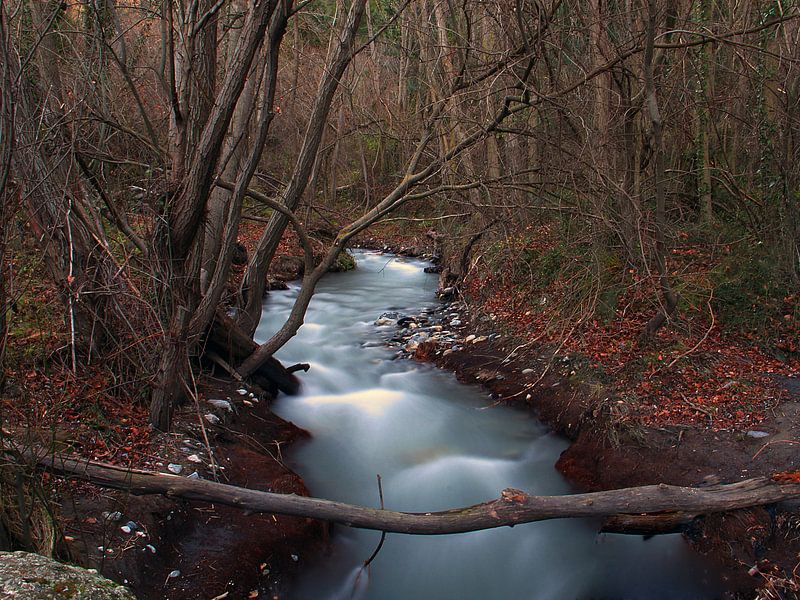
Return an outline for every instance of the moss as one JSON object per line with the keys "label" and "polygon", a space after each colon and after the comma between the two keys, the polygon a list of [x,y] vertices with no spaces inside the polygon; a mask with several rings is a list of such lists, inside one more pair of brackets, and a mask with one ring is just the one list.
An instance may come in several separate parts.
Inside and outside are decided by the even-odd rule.
{"label": "moss", "polygon": [[353,256],[347,252],[345,250],[339,254],[335,263],[330,269],[330,272],[343,272],[352,270],[356,268],[356,262]]}

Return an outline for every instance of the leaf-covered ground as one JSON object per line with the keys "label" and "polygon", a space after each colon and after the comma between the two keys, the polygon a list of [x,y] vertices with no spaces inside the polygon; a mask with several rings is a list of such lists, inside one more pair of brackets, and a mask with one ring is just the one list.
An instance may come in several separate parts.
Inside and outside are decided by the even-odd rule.
{"label": "leaf-covered ground", "polygon": [[[655,278],[631,268],[610,284],[606,272],[592,272],[592,260],[580,265],[581,255],[573,256],[557,247],[552,231],[545,227],[535,234],[505,243],[503,260],[488,256],[488,250],[476,256],[463,293],[522,343],[546,344],[555,359],[570,355],[580,372],[571,374],[597,379],[617,397],[623,419],[648,425],[693,424],[715,429],[749,430],[757,426],[786,393],[779,378],[800,376],[800,327],[796,295],[787,295],[775,306],[765,307],[754,305],[741,307],[765,322],[759,333],[724,326],[715,310],[714,292],[719,283],[713,279],[726,257],[711,255],[705,248],[687,243],[673,250],[668,264],[682,300],[675,315],[650,344],[640,340],[646,323],[660,307]],[[520,263],[526,267],[525,277],[520,276]],[[602,283],[613,289],[610,296]]]}

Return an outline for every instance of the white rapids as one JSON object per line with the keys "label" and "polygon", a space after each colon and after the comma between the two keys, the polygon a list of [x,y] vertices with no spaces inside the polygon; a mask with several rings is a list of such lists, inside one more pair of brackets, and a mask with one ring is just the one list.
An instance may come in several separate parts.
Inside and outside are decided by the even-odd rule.
{"label": "white rapids", "polygon": [[[312,369],[301,376],[304,390],[300,396],[278,398],[274,412],[312,433],[312,439],[293,448],[287,460],[303,478],[314,496],[368,506],[379,506],[377,475],[381,476],[386,509],[425,512],[463,506],[496,498],[506,486],[538,494],[567,494],[572,491],[553,465],[567,444],[528,413],[500,407],[477,410],[491,403],[479,389],[458,383],[452,375],[408,360],[395,360],[395,351],[377,342],[391,330],[373,323],[386,310],[413,312],[435,305],[436,276],[423,273],[427,262],[358,250],[356,271],[327,276],[320,284],[299,333],[276,355],[286,364],[309,362]],[[331,555],[308,567],[292,596],[303,599],[412,599],[463,600],[521,599],[718,598],[720,581],[678,536],[638,537],[597,533],[598,522],[575,519],[543,522],[495,530],[449,536],[405,536],[391,533],[366,573],[358,569],[379,543],[380,533],[336,527]],[[299,289],[294,284],[289,291],[270,293],[256,337],[261,342],[282,324]]]}

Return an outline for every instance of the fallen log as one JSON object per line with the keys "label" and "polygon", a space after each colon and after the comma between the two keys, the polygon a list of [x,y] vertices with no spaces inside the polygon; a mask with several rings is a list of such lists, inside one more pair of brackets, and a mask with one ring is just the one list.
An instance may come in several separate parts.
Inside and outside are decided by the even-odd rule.
{"label": "fallen log", "polygon": [[[207,343],[231,365],[237,365],[250,356],[259,346],[222,310],[218,308],[209,332]],[[274,357],[269,357],[250,377],[257,384],[266,389],[275,388],[289,395],[296,395],[299,391],[301,386],[300,381],[292,372],[288,370]]]}
{"label": "fallen log", "polygon": [[267,492],[166,474],[126,469],[111,465],[39,452],[29,449],[3,450],[5,456],[65,477],[73,477],[104,487],[123,490],[136,495],[159,494],[181,499],[222,504],[252,511],[319,519],[358,528],[409,534],[428,535],[462,533],[558,518],[619,516],[629,527],[636,516],[653,517],[678,513],[680,522],[701,515],[774,503],[800,497],[800,483],[787,483],[768,477],[754,478],[731,484],[697,488],[662,484],[564,496],[536,496],[512,489],[503,490],[499,498],[476,505],[437,512],[409,513],[352,505],[328,500]]}

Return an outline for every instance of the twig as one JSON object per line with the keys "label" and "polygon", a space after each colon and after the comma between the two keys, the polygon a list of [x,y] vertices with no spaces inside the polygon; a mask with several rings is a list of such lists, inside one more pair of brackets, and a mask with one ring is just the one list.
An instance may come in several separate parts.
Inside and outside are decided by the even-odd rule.
{"label": "twig", "polygon": [[755,460],[760,453],[769,446],[773,444],[780,443],[796,444],[800,444],[800,441],[790,440],[772,440],[772,441],[765,443],[752,458],[751,460]]}
{"label": "twig", "polygon": [[[386,536],[386,531],[382,531],[380,540],[377,546],[371,556],[363,563],[363,568],[367,568],[377,555],[381,549],[384,543]],[[380,502],[381,509],[384,510],[384,500],[382,488],[382,482],[380,474],[377,475],[377,480],[379,492]]]}
{"label": "twig", "polygon": [[711,303],[713,298],[714,290],[712,289],[707,303],[711,317],[711,324],[701,339],[691,348],[674,359],[665,367],[655,372],[661,371],[665,369],[669,369],[673,366],[680,360],[697,350],[706,340],[715,326],[715,315]]}
{"label": "twig", "polygon": [[205,353],[208,358],[218,365],[229,374],[232,378],[238,382],[242,382],[243,378],[241,376],[230,364],[217,354],[212,351],[207,349]]}
{"label": "twig", "polygon": [[[375,549],[368,559],[364,562],[357,575],[354,581],[353,588],[353,593],[351,597],[355,596],[355,593],[362,574],[376,557],[382,548],[383,545],[386,538],[386,531],[382,531],[379,542]],[[385,509],[384,504],[384,500],[382,486],[382,482],[380,474],[377,474],[377,479],[381,510]]]}
{"label": "twig", "polygon": [[708,409],[699,405],[688,400],[685,395],[681,393],[681,396],[684,402],[693,409],[697,411],[705,414],[709,419],[713,425],[713,420],[714,416],[712,412]]}
{"label": "twig", "polygon": [[206,428],[204,424],[199,404],[199,398],[197,393],[197,389],[195,377],[190,364],[189,371],[192,382],[192,388],[186,385],[187,390],[194,401],[196,412],[206,448],[208,453],[213,476],[215,480],[218,480],[218,466],[215,459],[214,453],[211,447]]}

